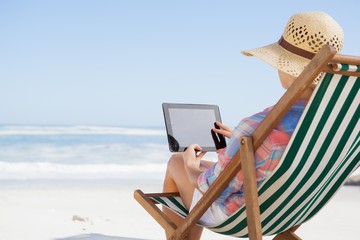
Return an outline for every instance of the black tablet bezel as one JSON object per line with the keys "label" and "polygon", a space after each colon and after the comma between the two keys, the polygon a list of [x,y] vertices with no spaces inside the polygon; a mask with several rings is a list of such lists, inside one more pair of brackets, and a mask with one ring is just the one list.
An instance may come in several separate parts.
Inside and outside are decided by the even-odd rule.
{"label": "black tablet bezel", "polygon": [[[221,121],[221,117],[219,108],[217,105],[209,104],[197,104],[177,103],[163,103],[162,105],[164,116],[165,124],[167,135],[169,150],[172,152],[183,152],[187,146],[177,146],[179,145],[176,140],[174,136],[170,119],[170,114],[169,109],[173,108],[178,109],[200,109],[213,110],[216,121],[222,122]],[[209,146],[201,146],[203,151],[216,151],[216,150],[214,142],[213,145]],[[209,129],[209,138],[211,138],[211,129]],[[196,143],[196,140],[194,140],[194,143]]]}

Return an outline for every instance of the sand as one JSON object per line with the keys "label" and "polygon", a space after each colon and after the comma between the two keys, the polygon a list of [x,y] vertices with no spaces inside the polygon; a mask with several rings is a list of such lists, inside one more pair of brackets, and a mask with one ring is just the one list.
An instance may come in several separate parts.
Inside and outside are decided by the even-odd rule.
{"label": "sand", "polygon": [[[82,239],[86,240],[165,239],[162,229],[133,199],[132,195],[133,189],[140,188],[145,191],[152,192],[160,190],[161,184],[160,180],[138,181],[123,181],[103,182],[69,182],[65,183],[31,182],[1,183],[0,188],[0,240],[20,239],[35,240],[75,240]],[[342,188],[322,212],[299,229],[298,234],[304,239],[325,239],[329,240],[348,239],[358,239],[360,235],[360,187],[347,186]],[[235,239],[213,233],[206,230],[202,239]]]}

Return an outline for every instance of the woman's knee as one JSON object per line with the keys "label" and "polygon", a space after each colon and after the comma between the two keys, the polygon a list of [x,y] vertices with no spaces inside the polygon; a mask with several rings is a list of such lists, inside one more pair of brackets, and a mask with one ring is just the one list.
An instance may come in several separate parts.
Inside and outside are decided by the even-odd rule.
{"label": "woman's knee", "polygon": [[167,165],[167,169],[175,169],[180,167],[178,166],[183,166],[184,162],[183,161],[183,157],[181,153],[176,153],[172,155],[168,161]]}

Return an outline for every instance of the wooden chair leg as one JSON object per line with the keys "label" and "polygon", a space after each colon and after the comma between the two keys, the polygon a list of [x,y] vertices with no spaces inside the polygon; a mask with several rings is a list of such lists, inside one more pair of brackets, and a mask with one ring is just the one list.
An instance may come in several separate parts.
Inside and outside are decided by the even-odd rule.
{"label": "wooden chair leg", "polygon": [[256,172],[252,139],[251,137],[242,137],[240,140],[241,148],[240,146],[241,162],[243,171],[244,179],[244,190],[247,220],[249,236],[250,240],[262,240],[262,228],[261,224],[259,204],[257,187]]}
{"label": "wooden chair leg", "polygon": [[295,234],[295,231],[301,226],[299,225],[297,226],[296,226],[286,231],[275,236],[276,237],[272,239],[274,240],[301,240],[301,238]]}

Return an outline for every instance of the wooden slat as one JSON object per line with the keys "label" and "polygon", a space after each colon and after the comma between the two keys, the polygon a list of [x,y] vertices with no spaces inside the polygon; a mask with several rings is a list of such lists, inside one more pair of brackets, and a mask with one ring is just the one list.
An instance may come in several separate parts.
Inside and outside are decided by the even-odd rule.
{"label": "wooden slat", "polygon": [[150,198],[163,197],[178,197],[180,196],[179,192],[169,192],[165,193],[146,193],[146,196]]}
{"label": "wooden slat", "polygon": [[171,232],[175,230],[177,226],[172,222],[170,218],[165,215],[153,202],[149,197],[140,190],[135,190],[134,193],[134,197],[143,207],[166,231]]}
{"label": "wooden slat", "polygon": [[354,65],[360,65],[360,57],[356,56],[352,56],[346,55],[337,54],[328,62],[338,63]]}
{"label": "wooden slat", "polygon": [[152,198],[161,197],[178,197],[180,196],[179,192],[170,192],[166,193],[147,193],[145,194],[149,199],[151,201],[155,204],[160,204],[160,203],[152,199]]}

